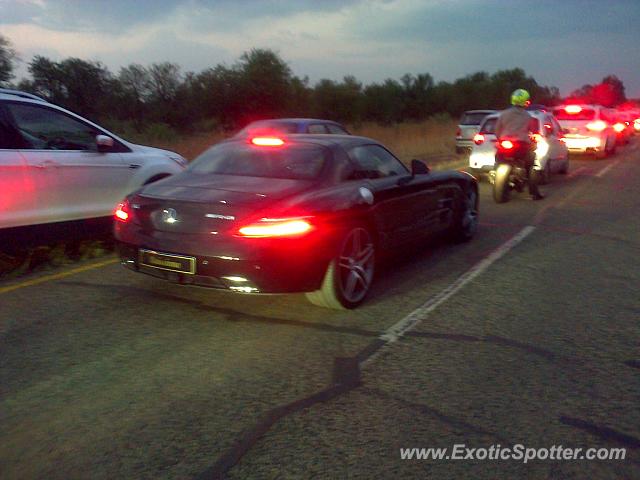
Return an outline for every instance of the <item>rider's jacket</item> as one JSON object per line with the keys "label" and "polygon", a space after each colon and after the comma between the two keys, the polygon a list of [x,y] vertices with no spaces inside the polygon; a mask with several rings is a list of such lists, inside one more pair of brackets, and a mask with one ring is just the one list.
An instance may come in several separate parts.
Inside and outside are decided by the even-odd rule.
{"label": "rider's jacket", "polygon": [[530,142],[530,133],[537,133],[537,120],[533,117],[522,107],[513,106],[501,113],[497,121],[495,129],[496,137],[500,139],[506,138],[519,140],[523,142]]}

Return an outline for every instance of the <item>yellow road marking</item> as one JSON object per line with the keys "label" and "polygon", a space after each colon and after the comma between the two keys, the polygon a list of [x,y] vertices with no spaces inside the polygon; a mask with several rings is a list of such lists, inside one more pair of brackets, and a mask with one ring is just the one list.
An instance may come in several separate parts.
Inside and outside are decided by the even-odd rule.
{"label": "yellow road marking", "polygon": [[60,279],[86,271],[110,265],[118,262],[118,259],[111,259],[109,260],[88,265],[87,265],[55,274],[45,276],[19,283],[0,288],[0,294],[4,294],[18,289],[36,285],[43,283]]}

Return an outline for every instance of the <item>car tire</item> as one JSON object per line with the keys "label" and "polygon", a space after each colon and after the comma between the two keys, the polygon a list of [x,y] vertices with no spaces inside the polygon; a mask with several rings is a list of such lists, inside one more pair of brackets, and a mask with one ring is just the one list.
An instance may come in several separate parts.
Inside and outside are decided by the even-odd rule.
{"label": "car tire", "polygon": [[569,159],[568,155],[567,155],[564,160],[561,168],[558,173],[559,173],[564,175],[568,173],[569,167]]}
{"label": "car tire", "polygon": [[595,153],[595,158],[598,159],[606,159],[609,155],[611,151],[609,142],[607,141],[603,150],[599,151]]}
{"label": "car tire", "polygon": [[540,184],[543,185],[547,185],[550,181],[551,175],[550,160],[548,160],[543,171],[540,172]]}
{"label": "car tire", "polygon": [[474,187],[470,187],[465,191],[461,191],[462,196],[451,231],[451,237],[453,241],[459,243],[471,240],[477,232],[478,228],[478,195],[477,191]]}
{"label": "car tire", "polygon": [[368,228],[362,225],[358,225],[349,228],[340,243],[337,254],[329,263],[320,289],[306,294],[307,299],[313,304],[321,307],[335,309],[353,309],[363,302],[370,290],[375,270],[375,242]]}

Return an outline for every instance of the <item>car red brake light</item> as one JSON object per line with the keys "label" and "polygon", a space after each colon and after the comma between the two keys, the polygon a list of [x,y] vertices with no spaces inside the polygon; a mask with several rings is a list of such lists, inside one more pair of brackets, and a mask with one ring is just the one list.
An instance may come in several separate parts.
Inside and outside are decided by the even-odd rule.
{"label": "car red brake light", "polygon": [[565,107],[565,111],[570,114],[576,114],[581,112],[583,108],[578,105],[569,105]]}
{"label": "car red brake light", "polygon": [[474,136],[473,140],[476,145],[481,145],[484,141],[485,140],[484,135],[483,135],[479,133]]}
{"label": "car red brake light", "polygon": [[607,125],[604,121],[600,120],[596,120],[596,121],[588,123],[586,126],[588,130],[600,132],[606,129]]}
{"label": "car red brake light", "polygon": [[252,238],[279,237],[287,237],[304,235],[312,230],[313,226],[310,222],[308,217],[297,217],[295,218],[281,218],[277,219],[269,218],[264,218],[257,222],[241,227],[238,231],[240,236]]}
{"label": "car red brake light", "polygon": [[623,132],[626,127],[626,125],[622,123],[618,122],[619,123],[614,124],[613,129],[618,133],[619,133]]}
{"label": "car red brake light", "polygon": [[115,220],[122,222],[128,222],[130,217],[129,206],[128,201],[119,203],[114,212]]}
{"label": "car red brake light", "polygon": [[507,140],[504,140],[500,142],[500,145],[503,149],[508,150],[512,149],[514,146],[514,145],[511,141]]}
{"label": "car red brake light", "polygon": [[276,137],[255,137],[251,139],[251,144],[258,146],[263,146],[276,147],[284,145],[284,140],[280,138]]}

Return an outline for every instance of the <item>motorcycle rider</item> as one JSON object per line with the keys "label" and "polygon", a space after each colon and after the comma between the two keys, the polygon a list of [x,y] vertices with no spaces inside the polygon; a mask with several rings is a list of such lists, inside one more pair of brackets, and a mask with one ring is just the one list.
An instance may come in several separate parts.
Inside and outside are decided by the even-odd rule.
{"label": "motorcycle rider", "polygon": [[526,149],[526,153],[524,157],[525,169],[527,173],[529,193],[533,200],[539,200],[545,197],[538,190],[538,173],[534,172],[535,154],[535,144],[532,140],[532,134],[537,132],[537,122],[525,109],[530,103],[530,95],[528,91],[523,89],[516,89],[511,96],[511,101],[512,107],[503,111],[498,118],[495,129],[496,135],[499,142],[503,140],[515,140],[523,144]]}

